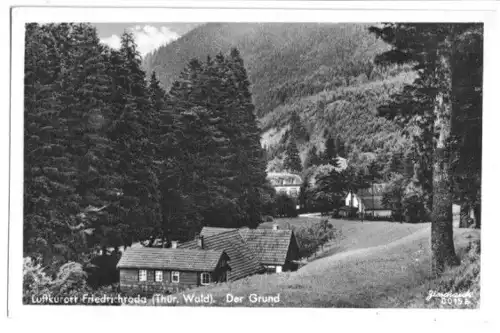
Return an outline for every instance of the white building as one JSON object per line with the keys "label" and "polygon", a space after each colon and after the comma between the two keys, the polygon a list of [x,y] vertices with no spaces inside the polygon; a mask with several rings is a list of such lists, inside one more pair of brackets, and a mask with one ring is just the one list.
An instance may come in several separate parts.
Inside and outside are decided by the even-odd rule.
{"label": "white building", "polygon": [[274,172],[270,172],[267,176],[272,186],[273,186],[277,193],[284,193],[297,199],[300,193],[300,189],[302,182],[302,178],[298,175],[289,173],[281,172],[280,173]]}

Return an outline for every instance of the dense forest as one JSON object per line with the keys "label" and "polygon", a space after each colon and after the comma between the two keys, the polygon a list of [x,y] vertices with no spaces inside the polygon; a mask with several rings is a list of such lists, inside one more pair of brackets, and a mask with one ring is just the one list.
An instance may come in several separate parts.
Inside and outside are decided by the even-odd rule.
{"label": "dense forest", "polygon": [[224,227],[258,226],[264,215],[272,215],[274,191],[266,179],[266,165],[244,63],[237,49],[202,61],[194,59],[189,62],[168,93],[161,87],[154,72],[148,78],[141,66],[141,59],[132,35],[124,32],[119,50],[110,49],[99,42],[95,28],[88,24],[28,24],[26,28],[25,112],[24,253],[52,272],[71,260],[85,266],[95,264],[98,254],[106,254],[139,241],[148,246],[189,239],[204,225]]}

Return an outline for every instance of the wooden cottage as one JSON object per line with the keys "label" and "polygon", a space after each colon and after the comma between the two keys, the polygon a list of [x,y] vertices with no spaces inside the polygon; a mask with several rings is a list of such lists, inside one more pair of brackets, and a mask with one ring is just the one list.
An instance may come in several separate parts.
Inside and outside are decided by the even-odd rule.
{"label": "wooden cottage", "polygon": [[218,229],[217,232],[207,232],[207,228],[204,228],[201,235],[196,239],[179,245],[179,248],[194,249],[204,249],[217,250],[226,252],[231,259],[231,271],[227,273],[227,280],[232,281],[240,279],[250,275],[262,273],[266,270],[257,258],[257,256],[244,240],[238,229],[210,228],[213,229]]}
{"label": "wooden cottage", "polygon": [[227,272],[231,269],[228,263],[230,259],[224,250],[165,248],[155,248],[143,247],[126,249],[123,254],[117,266],[120,277],[120,291],[126,293],[132,293],[147,294],[172,292],[192,287],[227,281]]}
{"label": "wooden cottage", "polygon": [[295,236],[292,230],[279,230],[276,224],[272,229],[251,229],[247,228],[235,229],[222,228],[204,227],[201,232],[201,236],[206,238],[229,230],[238,231],[246,245],[255,255],[258,262],[265,267],[268,272],[295,271],[298,267],[297,262],[299,259],[299,247]]}

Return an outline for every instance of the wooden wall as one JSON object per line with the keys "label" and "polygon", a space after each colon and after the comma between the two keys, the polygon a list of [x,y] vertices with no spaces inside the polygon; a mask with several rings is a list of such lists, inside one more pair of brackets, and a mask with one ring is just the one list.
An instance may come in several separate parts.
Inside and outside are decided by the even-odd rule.
{"label": "wooden wall", "polygon": [[297,264],[292,262],[299,259],[299,250],[297,241],[294,234],[292,234],[292,235],[285,262],[285,264],[282,269],[284,270],[282,271],[294,271],[298,269],[298,265]]}
{"label": "wooden wall", "polygon": [[135,294],[145,294],[147,295],[157,293],[170,293],[189,288],[194,287],[199,285],[200,276],[200,272],[180,271],[180,279],[179,283],[171,283],[171,271],[163,270],[163,282],[155,282],[155,270],[147,269],[147,281],[139,281],[139,269],[120,269],[120,290],[122,293]]}

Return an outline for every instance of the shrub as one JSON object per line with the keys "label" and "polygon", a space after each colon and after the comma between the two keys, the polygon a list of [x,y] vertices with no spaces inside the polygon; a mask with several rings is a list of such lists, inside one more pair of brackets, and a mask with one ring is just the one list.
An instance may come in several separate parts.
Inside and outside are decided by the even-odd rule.
{"label": "shrub", "polygon": [[422,197],[418,195],[409,195],[403,199],[402,206],[403,204],[403,212],[406,222],[411,223],[421,222],[426,220],[427,214],[425,207],[423,202],[424,202]]}
{"label": "shrub", "polygon": [[75,296],[80,298],[83,293],[87,293],[91,291],[86,282],[87,275],[83,269],[81,264],[73,262],[69,262],[61,266],[54,279],[47,275],[40,264],[35,263],[30,257],[24,259],[23,272],[23,304],[33,304],[33,297],[39,298],[46,297],[70,297]]}
{"label": "shrub", "polygon": [[299,244],[300,249],[299,252],[299,257],[304,258],[309,257],[315,253],[327,243],[333,239],[337,238],[340,232],[329,223],[328,219],[323,219],[320,223],[301,227],[295,230],[295,235]]}
{"label": "shrub", "polygon": [[[87,275],[81,264],[74,262],[69,262],[61,266],[54,278],[48,276],[40,264],[35,263],[30,257],[24,258],[23,273],[23,304],[39,304],[90,305],[120,305],[119,301],[113,298],[119,295],[117,291],[119,286],[114,285],[93,289],[87,285]],[[89,303],[90,296],[96,299],[106,295],[107,299],[105,303]],[[66,303],[62,303],[64,298],[68,298],[73,297],[76,301]],[[54,299],[55,303],[50,303],[49,297]],[[87,298],[82,297],[87,293]]]}
{"label": "shrub", "polygon": [[273,222],[274,220],[274,218],[272,216],[268,215],[267,215],[263,217],[263,222]]}
{"label": "shrub", "polygon": [[87,283],[93,288],[98,288],[102,286],[110,285],[119,281],[119,272],[116,267],[120,258],[120,253],[113,252],[109,254],[97,256],[91,260],[91,265],[85,269],[86,273],[88,274]]}
{"label": "shrub", "polygon": [[282,193],[281,193],[277,195],[276,200],[276,215],[280,217],[296,217],[298,216],[298,212],[296,208],[296,203],[294,199],[286,194]]}
{"label": "shrub", "polygon": [[23,269],[23,304],[30,304],[32,301],[32,295],[37,297],[51,294],[50,290],[52,279],[46,275],[40,264],[35,264],[32,259],[28,257],[29,258],[24,258]]}

